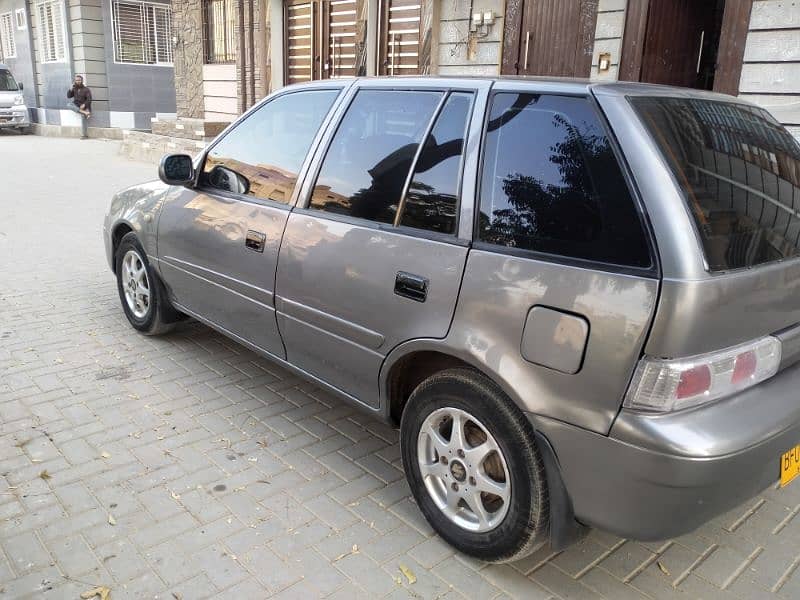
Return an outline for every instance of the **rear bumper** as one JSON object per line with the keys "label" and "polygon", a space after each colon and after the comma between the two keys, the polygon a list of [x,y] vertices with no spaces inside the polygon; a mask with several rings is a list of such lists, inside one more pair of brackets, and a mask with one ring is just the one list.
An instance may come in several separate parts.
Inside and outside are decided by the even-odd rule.
{"label": "rear bumper", "polygon": [[779,461],[782,454],[800,442],[800,365],[796,365],[771,380],[733,398],[698,409],[669,415],[645,415],[622,410],[608,437],[560,422],[531,416],[535,428],[548,439],[555,451],[561,474],[577,520],[627,538],[642,540],[659,540],[677,536],[693,530],[712,518],[750,499],[779,479]]}

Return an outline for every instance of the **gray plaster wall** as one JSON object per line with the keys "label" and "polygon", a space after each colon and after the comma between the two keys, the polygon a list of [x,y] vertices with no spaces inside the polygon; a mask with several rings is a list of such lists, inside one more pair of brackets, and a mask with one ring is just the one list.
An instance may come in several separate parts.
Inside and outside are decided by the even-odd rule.
{"label": "gray plaster wall", "polygon": [[[14,23],[14,36],[16,48],[16,58],[3,57],[0,61],[8,65],[18,82],[23,83],[24,87],[23,93],[27,107],[32,108],[37,107],[36,100],[35,75],[33,63],[32,48],[29,23],[25,0],[0,0],[0,14],[11,12]],[[26,9],[26,22],[25,29],[21,30],[16,28],[16,17],[15,12],[19,9]]]}
{"label": "gray plaster wall", "polygon": [[[150,128],[150,118],[159,113],[176,113],[176,107],[174,67],[162,66],[114,63],[114,58],[111,5],[111,0],[103,0],[103,21],[104,25],[106,70],[110,111],[116,112],[133,112],[136,128]],[[161,1],[160,3],[169,5],[170,1]]]}
{"label": "gray plaster wall", "polygon": [[65,22],[65,56],[61,62],[53,62],[43,63],[41,46],[39,38],[40,34],[40,28],[34,4],[29,3],[28,22],[33,42],[34,52],[34,66],[36,74],[37,96],[37,104],[40,109],[38,117],[38,121],[50,124],[60,125],[60,110],[65,108],[67,102],[66,93],[71,86],[72,78],[69,21]]}

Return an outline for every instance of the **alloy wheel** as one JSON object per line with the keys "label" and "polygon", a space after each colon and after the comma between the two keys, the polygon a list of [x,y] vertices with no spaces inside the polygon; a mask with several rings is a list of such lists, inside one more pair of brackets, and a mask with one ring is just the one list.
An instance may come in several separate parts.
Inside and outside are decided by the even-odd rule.
{"label": "alloy wheel", "polygon": [[477,419],[464,410],[446,406],[433,412],[424,421],[418,435],[417,456],[420,472],[430,497],[448,519],[465,530],[480,533],[492,530],[500,524],[508,511],[511,495],[511,483],[506,461],[498,444],[487,428]]}
{"label": "alloy wheel", "polygon": [[137,319],[144,319],[151,308],[151,289],[145,265],[140,255],[134,250],[128,250],[122,260],[122,286],[128,307]]}

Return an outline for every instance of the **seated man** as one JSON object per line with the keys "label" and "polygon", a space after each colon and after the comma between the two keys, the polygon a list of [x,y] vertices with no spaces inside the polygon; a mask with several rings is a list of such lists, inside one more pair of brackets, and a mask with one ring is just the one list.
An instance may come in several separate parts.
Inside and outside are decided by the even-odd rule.
{"label": "seated man", "polygon": [[81,139],[88,139],[88,120],[91,115],[91,107],[92,97],[91,90],[83,84],[83,77],[76,74],[72,88],[67,93],[67,98],[72,100],[68,104],[68,108],[81,115]]}

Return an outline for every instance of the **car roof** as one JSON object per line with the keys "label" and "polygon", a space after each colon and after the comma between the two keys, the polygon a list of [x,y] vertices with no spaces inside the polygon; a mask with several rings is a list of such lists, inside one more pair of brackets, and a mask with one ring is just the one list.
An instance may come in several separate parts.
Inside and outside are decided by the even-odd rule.
{"label": "car roof", "polygon": [[[571,94],[584,94],[591,93],[613,96],[665,96],[691,98],[704,98],[740,102],[745,102],[733,96],[701,90],[646,83],[593,80],[586,78],[502,75],[492,76],[457,75],[403,75],[405,76],[341,78],[365,82],[374,81],[395,81],[402,85],[412,85],[417,82],[429,84],[440,80],[444,86],[455,81],[479,81],[500,83],[505,88],[509,83],[530,84],[531,86],[547,84],[548,90]],[[315,80],[311,85],[323,83]],[[299,86],[310,85],[302,82]]]}

